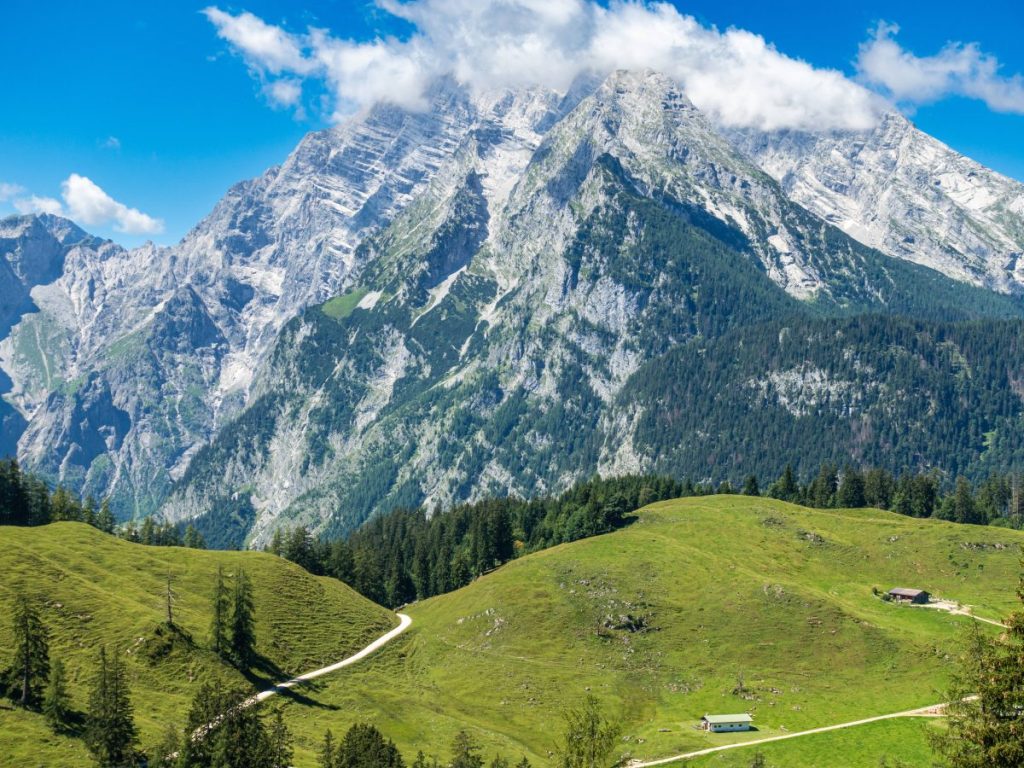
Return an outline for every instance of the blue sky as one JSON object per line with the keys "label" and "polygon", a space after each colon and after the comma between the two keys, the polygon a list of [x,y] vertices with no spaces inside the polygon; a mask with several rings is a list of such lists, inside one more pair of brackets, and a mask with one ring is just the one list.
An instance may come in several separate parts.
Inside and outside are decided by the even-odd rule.
{"label": "blue sky", "polygon": [[[0,105],[0,216],[32,197],[47,198],[94,222],[86,228],[131,246],[149,238],[165,243],[176,241],[208,212],[229,186],[283,160],[303,134],[376,97],[372,82],[348,54],[372,53],[371,71],[409,80],[408,98],[415,100],[415,77],[426,56],[456,58],[448,43],[472,48],[476,39],[455,36],[452,26],[467,0],[420,0],[402,21],[371,3],[322,0],[303,4],[258,0],[220,4],[221,18],[202,13],[206,3],[50,2],[6,0],[0,25],[0,65],[6,73]],[[995,169],[1024,180],[1024,105],[1016,100],[1024,85],[1011,77],[1024,71],[1024,10],[1015,2],[859,2],[839,5],[797,0],[758,3],[729,0],[697,0],[674,5],[705,26],[734,27],[761,35],[784,55],[871,81],[872,88],[896,99],[922,129]],[[243,10],[274,26],[302,48],[301,59],[285,63],[231,33]],[[881,21],[900,25],[875,52],[913,57],[914,72],[896,71],[882,57],[870,76],[857,64],[859,47],[869,41]],[[982,64],[971,80],[936,86],[926,99],[919,97],[924,77],[939,67],[971,61]],[[418,30],[434,40],[411,53],[393,45],[357,47],[346,41],[372,41],[383,34],[406,40]],[[712,79],[706,106],[726,119],[774,119],[772,111],[751,116],[742,111],[749,105],[719,103]],[[729,56],[729,43],[715,33],[699,37],[700,44]],[[579,24],[548,19],[558,37]],[[811,123],[815,107],[837,112],[824,93],[822,106],[807,102]],[[309,27],[325,30],[326,42],[310,43]],[[581,41],[566,41],[569,58],[582,55]],[[945,49],[949,42],[976,44],[976,48]],[[276,99],[268,89],[276,82],[283,86]],[[531,7],[538,0],[508,0]],[[567,7],[585,0],[557,0]],[[302,89],[297,102],[291,88]]]}

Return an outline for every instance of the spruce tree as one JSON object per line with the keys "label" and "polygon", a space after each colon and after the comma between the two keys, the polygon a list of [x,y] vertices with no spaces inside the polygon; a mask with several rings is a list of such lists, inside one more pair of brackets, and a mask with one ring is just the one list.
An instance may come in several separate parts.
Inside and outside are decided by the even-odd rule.
{"label": "spruce tree", "polygon": [[222,658],[227,658],[229,651],[229,626],[230,596],[224,579],[223,568],[219,566],[214,587],[213,602],[213,612],[210,633],[211,649]]}
{"label": "spruce tree", "polygon": [[450,763],[450,768],[484,768],[484,759],[479,755],[480,747],[465,730],[461,730],[455,735],[452,746],[452,759]]}
{"label": "spruce tree", "polygon": [[[976,622],[971,622],[968,640],[948,694],[947,731],[933,737],[933,745],[947,768],[1020,768],[1024,763],[1024,606],[1006,621],[1007,630],[1003,635],[995,637],[983,633]],[[1024,575],[1017,592],[1019,600],[1024,604]]]}
{"label": "spruce tree", "polygon": [[398,750],[390,740],[386,740],[375,726],[357,723],[350,728],[337,748],[335,768],[404,768],[404,763]]}
{"label": "spruce tree", "polygon": [[163,768],[177,768],[181,751],[181,736],[178,728],[172,723],[168,723],[165,729],[164,736],[159,744],[155,747],[150,764]]}
{"label": "spruce tree", "polygon": [[97,674],[89,702],[86,730],[86,745],[102,768],[134,765],[137,736],[125,669],[116,651],[108,658],[105,648],[101,647]]}
{"label": "spruce tree", "polygon": [[269,768],[286,768],[290,766],[293,753],[291,736],[283,720],[282,712],[278,710],[275,714],[269,733]]}
{"label": "spruce tree", "polygon": [[42,711],[49,725],[54,731],[59,732],[65,729],[68,723],[71,712],[69,696],[67,690],[65,669],[61,660],[57,659],[52,663],[46,688],[43,695],[42,706]]}
{"label": "spruce tree", "polygon": [[96,526],[99,530],[113,535],[116,525],[116,521],[110,508],[109,500],[105,499],[101,503],[99,511],[96,520]]}
{"label": "spruce tree", "polygon": [[756,475],[750,474],[745,479],[742,494],[748,496],[760,496],[760,489]]}
{"label": "spruce tree", "polygon": [[332,732],[328,729],[325,734],[324,740],[320,749],[318,757],[318,764],[320,768],[337,768],[338,765],[337,760],[336,747]]}
{"label": "spruce tree", "polygon": [[12,692],[12,697],[21,707],[34,707],[39,704],[43,687],[50,672],[49,661],[48,631],[32,601],[25,595],[18,596],[13,613],[13,641],[15,656],[13,665],[8,674],[8,685]]}
{"label": "spruce tree", "polygon": [[844,471],[836,496],[836,505],[843,508],[862,508],[866,506],[865,487],[864,478],[860,471],[853,467],[847,466]]}
{"label": "spruce tree", "polygon": [[799,495],[799,487],[796,481],[793,469],[791,464],[787,464],[781,477],[769,486],[768,493],[770,497],[784,501],[795,502]]}
{"label": "spruce tree", "polygon": [[206,547],[204,538],[192,524],[189,524],[186,528],[183,541],[184,547],[195,549],[205,549]]}
{"label": "spruce tree", "polygon": [[568,711],[565,715],[566,727],[562,745],[559,751],[559,768],[606,768],[614,762],[611,756],[620,735],[621,727],[608,719],[602,713],[595,697],[588,695],[581,708]]}
{"label": "spruce tree", "polygon": [[240,570],[235,582],[231,628],[231,649],[236,662],[244,669],[251,665],[255,657],[255,646],[254,607],[250,583],[244,570]]}

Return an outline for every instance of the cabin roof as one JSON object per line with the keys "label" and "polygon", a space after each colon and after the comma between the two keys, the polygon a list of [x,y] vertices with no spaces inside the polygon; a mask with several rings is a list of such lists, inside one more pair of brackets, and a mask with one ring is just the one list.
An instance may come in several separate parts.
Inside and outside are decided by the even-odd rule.
{"label": "cabin roof", "polygon": [[889,591],[889,594],[906,597],[915,597],[924,593],[925,591],[920,589],[900,588],[894,588]]}
{"label": "cabin roof", "polygon": [[748,714],[742,714],[712,715],[705,715],[703,719],[709,723],[716,724],[748,722],[752,722],[752,717]]}

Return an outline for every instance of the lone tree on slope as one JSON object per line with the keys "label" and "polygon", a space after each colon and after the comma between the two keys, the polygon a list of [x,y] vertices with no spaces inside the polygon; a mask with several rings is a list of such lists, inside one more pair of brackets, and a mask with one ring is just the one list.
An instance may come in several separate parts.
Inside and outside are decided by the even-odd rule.
{"label": "lone tree on slope", "polygon": [[559,768],[608,768],[617,762],[611,756],[621,732],[621,726],[605,717],[596,698],[589,694],[580,708],[569,710],[565,715],[566,727],[563,744],[559,750],[558,763]]}
{"label": "lone tree on slope", "polygon": [[235,583],[231,632],[231,646],[233,654],[240,667],[245,668],[249,667],[255,659],[255,645],[254,606],[250,582],[244,570],[240,570]]}
{"label": "lone tree on slope", "polygon": [[8,683],[18,704],[24,707],[37,706],[40,700],[43,686],[49,674],[49,659],[48,632],[34,604],[26,596],[22,595],[17,598],[13,614],[13,628],[15,657],[13,665],[8,674]]}

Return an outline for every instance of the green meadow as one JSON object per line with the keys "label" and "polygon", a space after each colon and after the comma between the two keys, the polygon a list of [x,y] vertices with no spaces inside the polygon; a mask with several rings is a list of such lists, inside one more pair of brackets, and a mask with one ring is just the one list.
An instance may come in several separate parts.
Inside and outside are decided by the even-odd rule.
{"label": "green meadow", "polygon": [[[812,510],[760,498],[718,496],[665,502],[640,510],[623,530],[521,557],[458,591],[407,607],[413,628],[372,657],[268,706],[282,708],[296,741],[295,765],[309,767],[326,728],[340,735],[355,721],[373,722],[412,759],[418,749],[446,760],[453,734],[465,728],[482,744],[488,759],[496,752],[546,766],[558,745],[563,711],[592,693],[624,725],[621,755],[649,759],[940,703],[968,618],[887,603],[873,593],[897,586],[915,587],[974,606],[978,615],[997,619],[1013,609],[1024,533],[910,518],[874,510]],[[53,652],[69,663],[77,705],[82,706],[97,645],[119,648],[128,658],[143,745],[157,741],[166,722],[183,721],[191,693],[206,675],[239,676],[205,650],[213,575],[220,564],[230,573],[243,566],[254,581],[263,679],[305,671],[338,660],[395,625],[395,618],[334,580],[319,579],[272,555],[143,547],[107,537],[79,524],[59,524],[40,529],[0,529],[0,606],[6,608],[16,591],[27,588],[45,601]],[[762,746],[770,766],[835,765],[877,767],[882,759],[928,765],[927,733],[942,721],[906,718]],[[81,765],[85,754],[77,741],[50,736],[38,715],[0,710],[0,728],[25,765]],[[195,641],[156,653],[167,571],[173,573],[179,624]],[[695,726],[703,713],[751,712],[757,732],[707,735]],[[756,750],[747,747],[693,760],[696,766],[746,766]],[[0,625],[0,664],[8,663],[9,627]]]}

